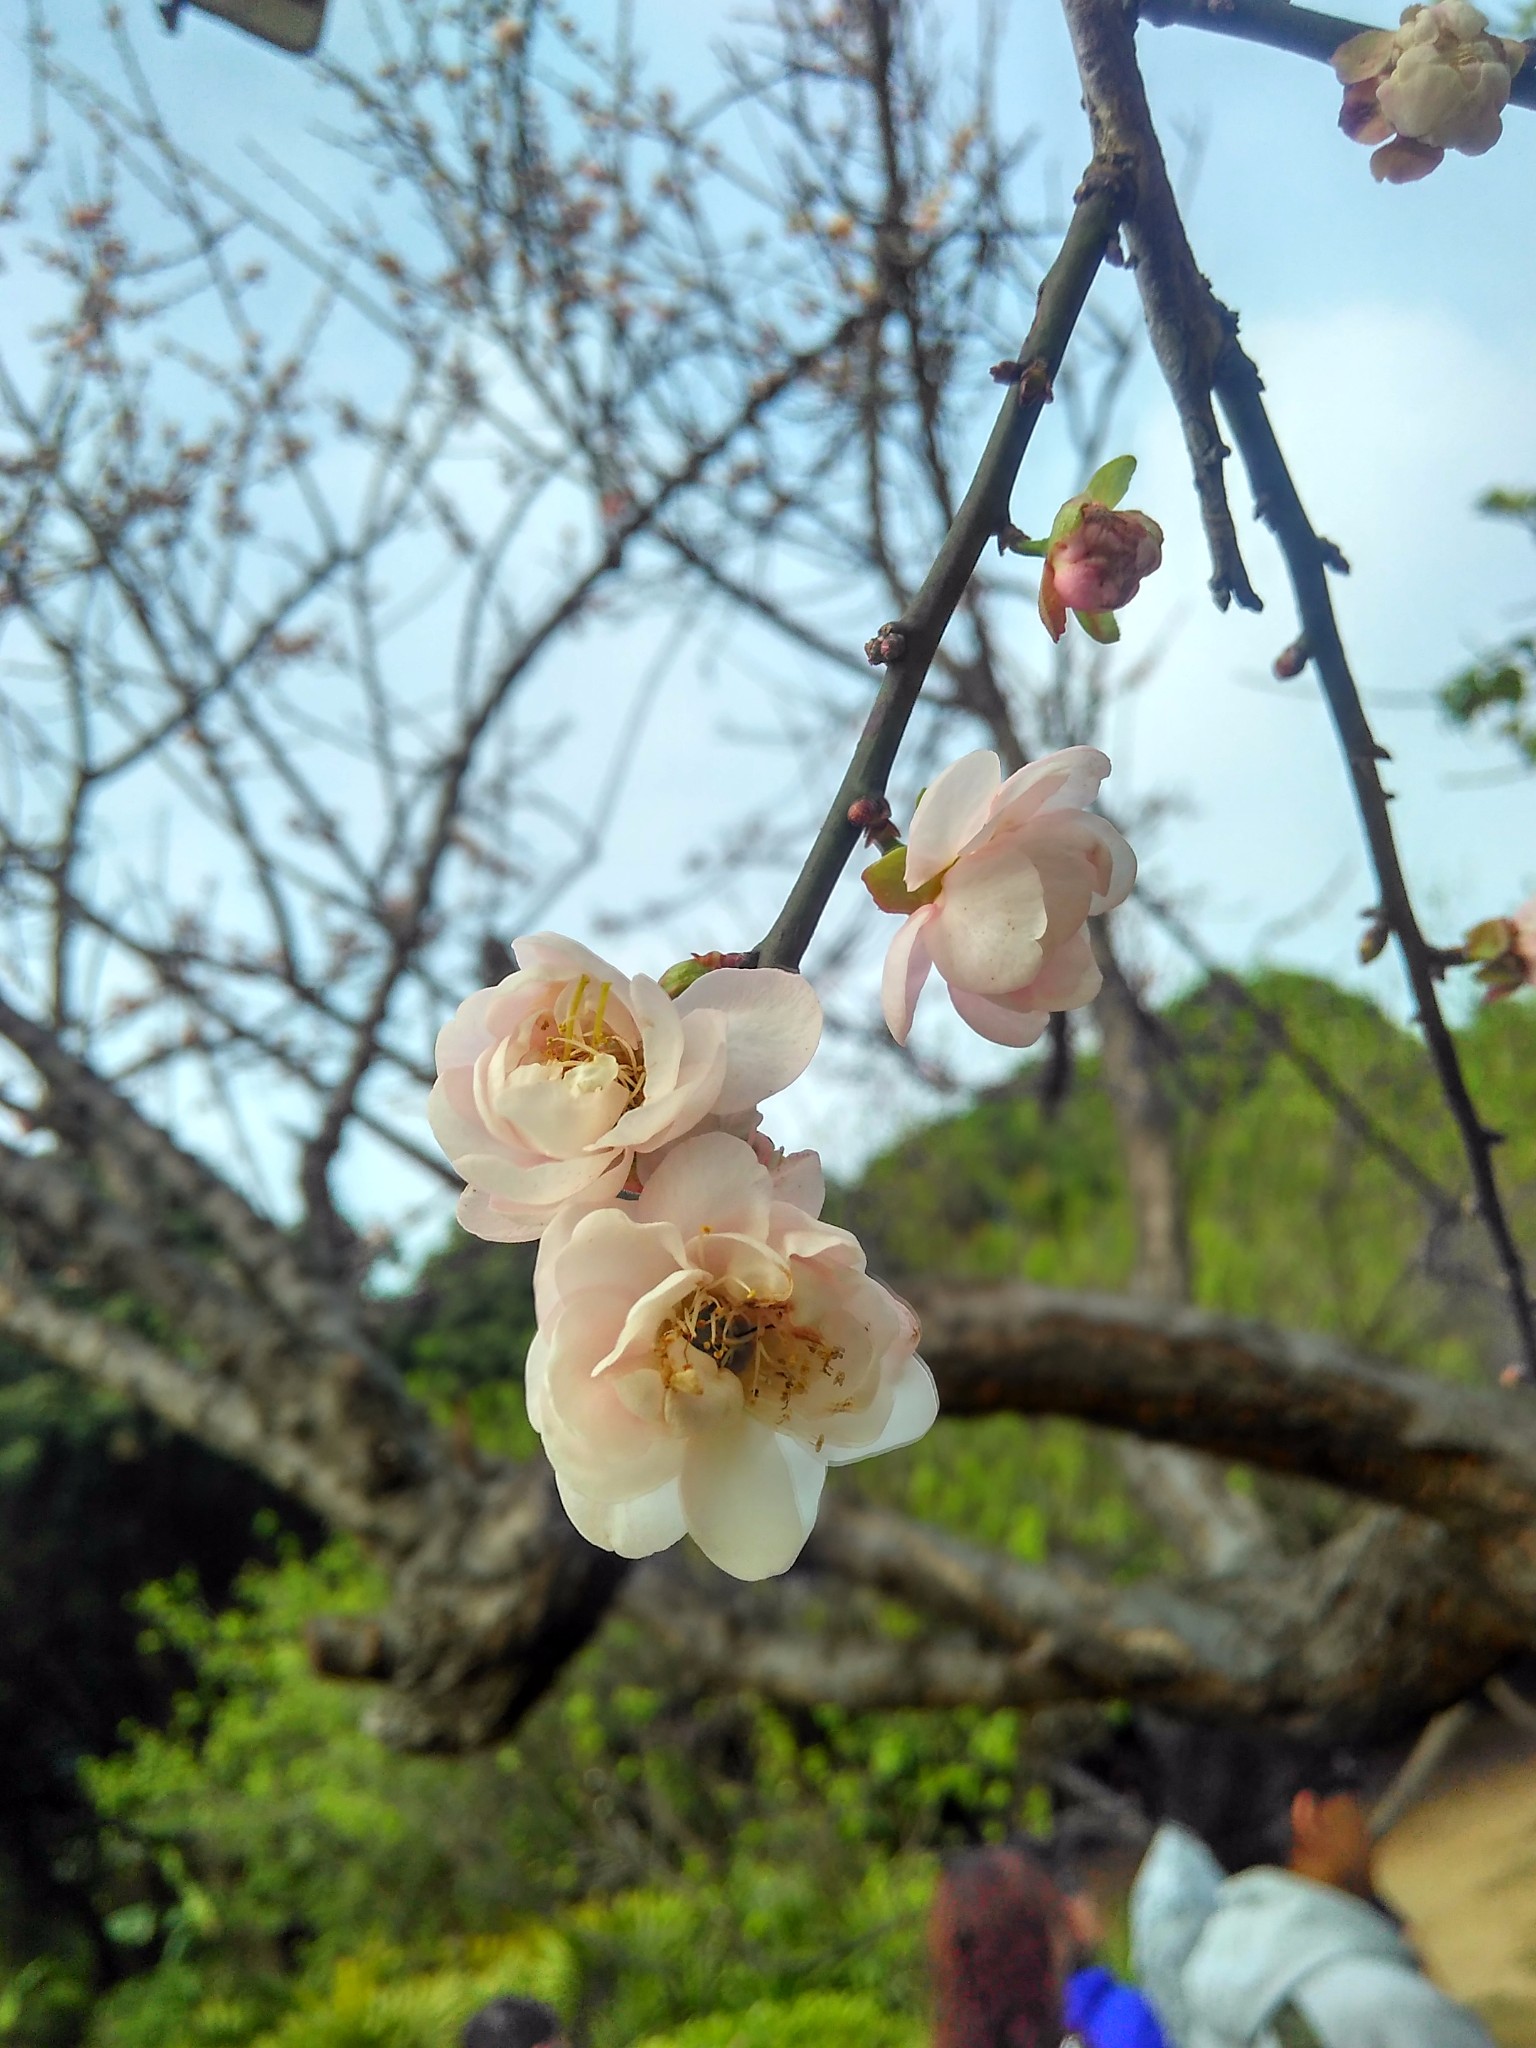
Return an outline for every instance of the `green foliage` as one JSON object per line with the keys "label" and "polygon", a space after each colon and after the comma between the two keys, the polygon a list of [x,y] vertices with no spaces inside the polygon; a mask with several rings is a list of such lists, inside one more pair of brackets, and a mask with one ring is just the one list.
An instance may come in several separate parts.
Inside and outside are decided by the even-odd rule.
{"label": "green foliage", "polygon": [[[1452,723],[1465,728],[1477,727],[1510,746],[1525,765],[1536,766],[1536,636],[1517,634],[1481,656],[1443,685],[1438,695],[1441,708]],[[1536,493],[1494,489],[1482,498],[1478,508],[1488,515],[1522,525],[1536,539]],[[1526,30],[1536,19],[1536,7],[1526,9],[1521,18]]]}
{"label": "green foliage", "polygon": [[[212,1606],[185,1573],[150,1586],[138,1605],[145,1653],[188,1678],[165,1717],[148,1716],[84,1775],[104,1832],[101,1907],[119,1952],[150,1967],[97,2003],[90,2048],[405,2048],[450,2041],[463,2013],[501,1990],[543,1990],[571,2019],[584,2048],[708,2048],[810,2040],[899,2047],[922,2032],[922,1918],[938,1848],[1050,1820],[1024,1717],[1010,1712],[857,1715],[683,1696],[657,1647],[621,1620],[607,1628],[496,1755],[455,1760],[393,1755],[360,1728],[361,1694],[315,1676],[302,1646],[311,1614],[372,1609],[383,1588],[345,1544],[247,1570],[232,1604]],[[1422,1206],[1369,1138],[1350,1132],[1272,1037],[1277,1027],[1326,1064],[1447,1188],[1463,1182],[1456,1141],[1417,1043],[1366,1002],[1301,976],[1275,974],[1252,984],[1269,1026],[1218,986],[1193,992],[1164,1018],[1177,1086],[1198,1295],[1212,1306],[1339,1333],[1363,1347],[1453,1374],[1485,1369],[1506,1339],[1476,1228],[1428,1229]],[[834,1201],[888,1274],[1025,1275],[1045,1284],[1115,1288],[1129,1275],[1134,1240],[1108,1107],[1090,1059],[1054,1116],[1041,1109],[1028,1073],[960,1116],[913,1135]],[[1074,1553],[1128,1577],[1166,1560],[1093,1431],[1008,1417],[938,1428],[921,1446],[838,1479],[1027,1560]],[[392,1312],[394,1355],[439,1413],[488,1443],[526,1447],[519,1374],[531,1320],[527,1259],[504,1248],[457,1244],[427,1266],[418,1289]],[[1536,1228],[1536,1084],[1527,998],[1481,1009],[1461,1040],[1477,1097],[1511,1136],[1500,1157],[1522,1233]],[[15,1991],[29,2023],[42,2011],[43,1981]],[[877,1622],[900,1636],[914,1620],[892,1604]],[[1294,1508],[1317,1521],[1334,1511],[1324,1498]]]}
{"label": "green foliage", "polygon": [[928,2031],[916,2018],[893,2022],[892,2014],[873,2000],[852,1993],[811,1993],[782,2001],[762,1999],[740,2013],[716,2013],[686,2024],[668,2034],[647,2036],[635,2048],[921,2048]]}

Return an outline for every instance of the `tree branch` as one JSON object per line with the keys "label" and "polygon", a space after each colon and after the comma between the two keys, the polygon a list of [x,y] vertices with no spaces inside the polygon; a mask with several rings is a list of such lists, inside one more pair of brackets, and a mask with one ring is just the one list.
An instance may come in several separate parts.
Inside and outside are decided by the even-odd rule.
{"label": "tree branch", "polygon": [[1381,911],[1396,940],[1440,1088],[1455,1123],[1470,1172],[1478,1211],[1498,1262],[1526,1379],[1536,1380],[1536,1314],[1523,1261],[1500,1192],[1492,1152],[1501,1135],[1485,1124],[1471,1096],[1454,1039],[1439,1005],[1436,961],[1418,922],[1399,857],[1379,765],[1387,756],[1372,734],[1338,630],[1325,571],[1339,566],[1338,550],[1319,536],[1306,514],[1264,406],[1259,372],[1236,339],[1236,321],[1228,314],[1229,340],[1216,366],[1215,388],[1254,489],[1257,511],[1278,539],[1290,576],[1305,645],[1317,671],[1347,765],[1362,826],[1379,887]]}
{"label": "tree branch", "polygon": [[[1134,59],[1133,24],[1118,0],[1062,0],[1083,86],[1095,150],[1125,163],[1134,177],[1135,203],[1127,221],[1126,240],[1152,347],[1180,416],[1212,563],[1211,591],[1222,610],[1234,596],[1241,607],[1257,610],[1263,606],[1247,575],[1226,494],[1222,467],[1228,453],[1217,426],[1210,393],[1214,365],[1226,338],[1206,284],[1196,269]],[[1176,251],[1176,260],[1158,260],[1158,251]]]}
{"label": "tree branch", "polygon": [[[1140,0],[1140,20],[1155,26],[1183,25],[1283,50],[1328,64],[1342,43],[1374,25],[1294,5],[1291,0]],[[1536,109],[1536,72],[1528,60],[1512,81],[1510,104]]]}
{"label": "tree branch", "polygon": [[1366,840],[1380,888],[1382,913],[1397,939],[1436,1073],[1467,1157],[1479,1211],[1499,1265],[1526,1377],[1536,1379],[1536,1310],[1499,1190],[1491,1153],[1498,1136],[1484,1125],[1470,1097],[1451,1033],[1439,1009],[1434,956],[1420,930],[1401,867],[1377,764],[1387,756],[1374,739],[1341,643],[1325,572],[1348,569],[1338,547],[1318,536],[1306,514],[1265,411],[1257,369],[1238,343],[1236,317],[1218,301],[1197,267],[1166,176],[1136,59],[1133,24],[1119,0],[1064,0],[1097,147],[1112,139],[1138,168],[1138,207],[1133,219],[1137,278],[1156,351],[1186,426],[1201,503],[1220,475],[1190,436],[1191,421],[1203,434],[1215,393],[1240,449],[1261,516],[1274,532],[1286,560],[1308,652],[1318,671],[1350,773]]}
{"label": "tree branch", "polygon": [[772,929],[756,950],[758,965],[797,968],[859,834],[847,814],[857,799],[883,794],[901,739],[941,640],[989,539],[1006,524],[1011,488],[1097,271],[1123,216],[1127,193],[1121,165],[1100,152],[1084,176],[1061,250],[1042,283],[1035,315],[994,427],[964,500],[913,602],[901,619],[881,632],[891,650],[877,697],[831,809]]}
{"label": "tree branch", "polygon": [[[1481,1593],[1475,1568],[1445,1530],[1393,1512],[1368,1514],[1313,1557],[1288,1570],[1198,1587],[1151,1579],[1123,1587],[1016,1564],[896,1516],[833,1501],[825,1509],[803,1571],[764,1587],[704,1586],[676,1560],[656,1560],[631,1575],[623,1609],[665,1641],[682,1666],[719,1691],[753,1690],[787,1703],[858,1711],[973,1706],[1030,1708],[1131,1699],[1203,1718],[1268,1723],[1294,1732],[1336,1737],[1393,1734],[1483,1683],[1519,1646],[1530,1629]],[[901,1599],[946,1629],[917,1638],[883,1634],[875,1622],[817,1625],[817,1589],[828,1576]]]}
{"label": "tree branch", "polygon": [[1005,1283],[913,1289],[924,1325],[924,1349],[948,1416],[1005,1412],[1065,1415],[1316,1480],[1438,1520],[1461,1538],[1487,1549],[1489,1569],[1536,1600],[1536,1563],[1529,1532],[1536,1515],[1536,1417],[1494,1390],[1475,1388],[1365,1360],[1335,1342],[1181,1305]]}

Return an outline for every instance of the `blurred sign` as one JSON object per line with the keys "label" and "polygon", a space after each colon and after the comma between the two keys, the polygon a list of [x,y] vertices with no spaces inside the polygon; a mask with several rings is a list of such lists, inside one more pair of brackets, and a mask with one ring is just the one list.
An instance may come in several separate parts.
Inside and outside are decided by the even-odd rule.
{"label": "blurred sign", "polygon": [[266,42],[296,54],[308,54],[316,48],[321,35],[327,0],[161,0],[161,12],[169,29],[176,29],[187,5],[227,21]]}

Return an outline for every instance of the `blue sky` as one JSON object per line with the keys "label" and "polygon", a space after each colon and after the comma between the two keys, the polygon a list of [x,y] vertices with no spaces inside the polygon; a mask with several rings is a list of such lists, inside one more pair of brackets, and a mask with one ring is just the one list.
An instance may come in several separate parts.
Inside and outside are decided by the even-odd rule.
{"label": "blue sky", "polygon": [[[1536,484],[1536,221],[1536,114],[1515,110],[1499,148],[1477,162],[1455,157],[1422,185],[1376,187],[1366,155],[1335,129],[1338,90],[1325,66],[1191,31],[1144,29],[1141,40],[1150,94],[1181,189],[1196,253],[1220,295],[1235,307],[1268,383],[1275,422],[1313,517],[1349,554],[1355,573],[1335,589],[1342,622],[1379,735],[1392,751],[1397,824],[1426,925],[1445,940],[1536,886],[1536,782],[1498,775],[1501,756],[1446,731],[1429,704],[1431,690],[1474,649],[1536,613],[1536,556],[1526,542],[1476,516],[1473,501],[1488,484]],[[1167,645],[1153,679],[1114,712],[1106,740],[1117,766],[1110,793],[1121,812],[1164,797],[1176,807],[1142,845],[1148,876],[1182,901],[1214,951],[1239,964],[1274,958],[1354,981],[1400,1010],[1399,973],[1388,960],[1362,973],[1353,955],[1370,886],[1342,768],[1312,680],[1275,684],[1268,665],[1295,632],[1279,557],[1248,519],[1246,486],[1230,466],[1250,567],[1268,606],[1260,617],[1215,614],[1176,423],[1149,362],[1130,382],[1117,439],[1142,465],[1131,497],[1166,528],[1165,567],[1125,619],[1124,659]],[[662,890],[720,820],[722,766],[745,758],[728,734],[772,719],[772,685],[683,660],[655,706],[610,832],[610,856],[561,906],[553,922],[581,934],[603,913]],[[316,100],[304,67],[190,14],[176,39],[148,25],[140,46],[163,103],[191,144],[233,168],[247,140],[294,169],[316,161]],[[1012,0],[1007,76],[998,89],[1039,132],[1033,175],[1064,202],[1088,150],[1065,30],[1052,0]],[[776,1110],[772,1125],[787,1142],[818,1142],[844,1171],[931,1103],[901,1082],[853,1096],[815,1071]],[[634,633],[623,665],[600,639],[571,658],[585,712],[551,775],[579,799],[650,643]],[[689,947],[750,942],[772,907],[767,883],[745,882],[688,920],[670,916],[627,942],[626,965],[655,969]],[[699,82],[709,63],[699,8],[679,0],[637,0],[638,35],[660,72]],[[1015,508],[1026,524],[1081,484],[1047,418]],[[984,1079],[999,1062],[949,1027],[940,997],[928,996],[918,1036]],[[803,805],[820,776],[830,795],[840,764],[776,753],[755,768]],[[0,39],[0,93],[14,117],[24,103],[18,54]],[[1147,938],[1146,961],[1166,988],[1183,972],[1176,958]],[[362,0],[331,0],[335,35],[344,47]],[[702,11],[724,33],[734,16],[724,7]],[[75,35],[76,0],[52,12]],[[1126,309],[1128,281],[1107,281]]]}

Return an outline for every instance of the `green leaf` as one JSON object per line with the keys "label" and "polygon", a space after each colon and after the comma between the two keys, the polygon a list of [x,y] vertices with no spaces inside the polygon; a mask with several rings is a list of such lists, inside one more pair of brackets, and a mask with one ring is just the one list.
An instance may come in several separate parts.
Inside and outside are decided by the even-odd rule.
{"label": "green leaf", "polygon": [[1113,612],[1104,611],[1094,613],[1079,611],[1073,613],[1082,629],[1099,644],[1112,644],[1120,640],[1120,630]]}
{"label": "green leaf", "polygon": [[1104,464],[1090,478],[1083,495],[1088,500],[1109,507],[1117,506],[1125,495],[1137,466],[1136,457],[1124,454]]}

